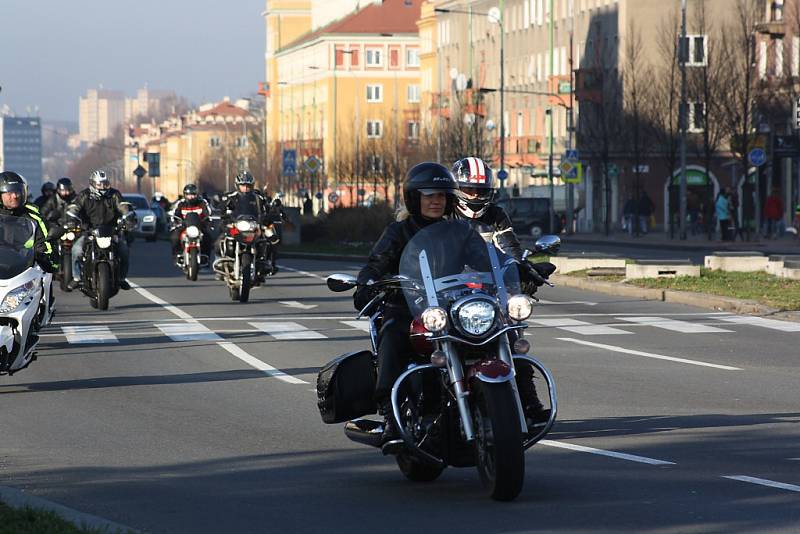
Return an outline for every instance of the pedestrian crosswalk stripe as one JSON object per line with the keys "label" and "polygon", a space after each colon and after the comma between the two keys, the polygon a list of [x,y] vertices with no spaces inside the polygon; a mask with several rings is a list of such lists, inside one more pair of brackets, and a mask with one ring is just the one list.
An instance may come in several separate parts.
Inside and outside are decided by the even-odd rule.
{"label": "pedestrian crosswalk stripe", "polygon": [[63,326],[62,330],[68,342],[72,344],[87,344],[110,343],[119,343],[117,337],[113,334],[108,326],[98,325],[82,325],[78,326]]}
{"label": "pedestrian crosswalk stripe", "polygon": [[341,323],[346,325],[363,331],[369,333],[370,329],[370,322],[362,320],[352,320],[350,321],[340,321]]}
{"label": "pedestrian crosswalk stripe", "polygon": [[655,317],[642,316],[638,317],[616,317],[617,320],[625,321],[683,333],[730,333],[734,331],[716,327],[684,321],[662,318],[664,317]]}
{"label": "pedestrian crosswalk stripe", "polygon": [[323,339],[328,337],[320,333],[309,329],[301,324],[294,322],[249,322],[250,325],[259,330],[266,333],[276,339],[281,340],[318,339]]}
{"label": "pedestrian crosswalk stripe", "polygon": [[185,322],[181,323],[159,323],[154,325],[159,329],[167,336],[174,341],[221,341],[221,337],[200,323],[192,322]]}
{"label": "pedestrian crosswalk stripe", "polygon": [[766,319],[761,317],[749,316],[727,316],[718,318],[720,321],[761,327],[776,330],[790,332],[800,332],[800,323],[795,323],[770,319]]}
{"label": "pedestrian crosswalk stripe", "polygon": [[568,318],[538,318],[529,320],[531,322],[545,326],[554,327],[563,330],[584,335],[613,335],[632,334],[634,333],[617,328],[601,325],[596,325],[582,321]]}

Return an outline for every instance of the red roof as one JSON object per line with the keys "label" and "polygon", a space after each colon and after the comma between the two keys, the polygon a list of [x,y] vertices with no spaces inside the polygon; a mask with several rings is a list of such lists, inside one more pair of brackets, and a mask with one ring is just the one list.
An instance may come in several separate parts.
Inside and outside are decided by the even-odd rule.
{"label": "red roof", "polygon": [[226,116],[247,117],[248,113],[247,111],[230,103],[229,101],[223,101],[212,108],[198,113],[199,117],[205,117],[217,115]]}
{"label": "red roof", "polygon": [[421,4],[423,0],[384,0],[380,3],[370,4],[365,7],[314,31],[306,34],[281,49],[287,49],[312,40],[322,35],[333,34],[418,34],[418,28],[416,23],[420,16]]}

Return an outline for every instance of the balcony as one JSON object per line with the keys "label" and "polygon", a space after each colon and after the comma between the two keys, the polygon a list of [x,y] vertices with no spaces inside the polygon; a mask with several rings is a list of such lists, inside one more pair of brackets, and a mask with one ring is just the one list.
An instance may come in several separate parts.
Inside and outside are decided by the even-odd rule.
{"label": "balcony", "polygon": [[756,25],[756,32],[762,34],[768,34],[773,37],[783,37],[786,33],[786,22],[783,20],[776,20],[778,21],[762,22]]}

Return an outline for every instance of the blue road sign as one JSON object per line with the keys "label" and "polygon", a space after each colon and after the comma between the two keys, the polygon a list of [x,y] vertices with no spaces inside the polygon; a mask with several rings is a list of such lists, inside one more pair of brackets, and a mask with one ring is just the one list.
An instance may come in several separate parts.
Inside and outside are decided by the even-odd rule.
{"label": "blue road sign", "polygon": [[573,162],[577,162],[579,159],[578,149],[570,149],[566,150],[564,159],[567,161]]}
{"label": "blue road sign", "polygon": [[283,149],[283,176],[295,176],[297,171],[296,162],[297,152],[293,149]]}
{"label": "blue road sign", "polygon": [[319,192],[318,191],[315,195],[315,197],[319,200],[320,200],[324,197],[323,193]]}
{"label": "blue road sign", "polygon": [[748,158],[751,164],[757,167],[763,165],[766,161],[766,153],[764,149],[760,148],[754,148],[748,153]]}
{"label": "blue road sign", "polygon": [[508,173],[505,169],[501,169],[497,174],[498,179],[502,182],[508,178]]}

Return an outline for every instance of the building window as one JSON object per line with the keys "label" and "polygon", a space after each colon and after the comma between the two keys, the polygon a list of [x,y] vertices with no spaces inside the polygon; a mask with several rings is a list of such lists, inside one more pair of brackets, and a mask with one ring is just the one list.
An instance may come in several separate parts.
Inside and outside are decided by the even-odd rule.
{"label": "building window", "polygon": [[767,45],[766,41],[762,40],[759,43],[759,51],[758,70],[760,79],[765,79],[767,71]]}
{"label": "building window", "polygon": [[416,103],[420,102],[420,85],[408,85],[407,90],[407,101],[410,103]]}
{"label": "building window", "polygon": [[247,137],[245,136],[237,136],[235,140],[235,146],[240,148],[248,146],[247,145]]}
{"label": "building window", "polygon": [[792,42],[792,48],[791,71],[791,75],[796,78],[800,73],[800,37],[794,36]]}
{"label": "building window", "polygon": [[399,50],[395,49],[391,49],[389,52],[390,58],[390,67],[398,67],[399,65]]}
{"label": "building window", "polygon": [[376,174],[382,173],[384,169],[383,161],[380,155],[373,154],[368,157],[369,172]]}
{"label": "building window", "polygon": [[406,51],[406,67],[420,67],[419,50],[415,48],[407,48]]}
{"label": "building window", "polygon": [[694,133],[699,133],[704,131],[705,111],[704,103],[700,102],[690,102],[688,110],[688,131]]}
{"label": "building window", "polygon": [[418,140],[420,133],[420,125],[418,121],[407,121],[407,128],[406,132],[407,134],[407,138],[411,140]]}
{"label": "building window", "polygon": [[356,68],[359,64],[359,50],[357,49],[351,49],[350,52],[350,65]]}
{"label": "building window", "polygon": [[367,85],[366,88],[367,102],[382,102],[382,85],[378,84],[373,85]]}
{"label": "building window", "polygon": [[221,146],[220,138],[218,137],[211,137],[209,140],[209,146],[215,148],[217,148]]}
{"label": "building window", "polygon": [[382,55],[380,49],[366,49],[366,66],[382,66]]}
{"label": "building window", "polygon": [[771,21],[775,22],[779,22],[783,20],[783,12],[784,4],[783,0],[772,0],[770,7],[770,13]]}
{"label": "building window", "polygon": [[782,77],[784,73],[784,53],[783,38],[777,38],[774,42],[774,51],[775,55],[774,60],[774,75],[778,77]]}
{"label": "building window", "polygon": [[382,121],[378,120],[369,120],[366,122],[367,136],[369,138],[380,138],[382,135]]}
{"label": "building window", "polygon": [[524,124],[523,112],[519,111],[516,115],[516,137],[522,137],[524,134],[523,124]]}
{"label": "building window", "polygon": [[704,66],[707,64],[706,35],[688,35],[685,42],[681,37],[680,57],[685,60],[686,66]]}
{"label": "building window", "polygon": [[335,65],[338,67],[342,67],[344,64],[344,55],[343,50],[339,49],[338,48],[335,52]]}

